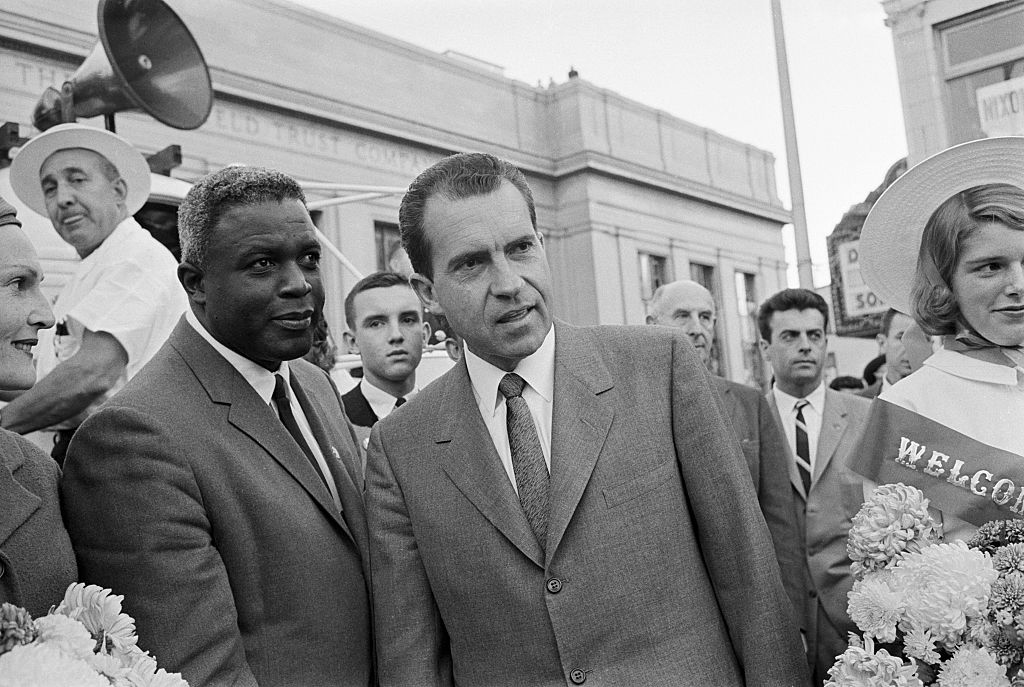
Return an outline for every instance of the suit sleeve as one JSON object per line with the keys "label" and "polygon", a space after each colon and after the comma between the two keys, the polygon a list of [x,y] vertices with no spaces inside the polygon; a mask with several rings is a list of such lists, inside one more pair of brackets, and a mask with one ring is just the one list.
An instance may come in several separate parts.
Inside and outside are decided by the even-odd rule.
{"label": "suit sleeve", "polygon": [[805,544],[795,517],[793,491],[789,481],[788,448],[785,437],[766,399],[758,394],[758,412],[760,451],[760,476],[758,497],[762,512],[771,535],[785,590],[791,601],[796,621],[803,622],[806,591],[802,583],[805,573]]}
{"label": "suit sleeve", "polygon": [[748,687],[802,686],[808,684],[805,660],[788,597],[784,591],[771,540],[755,494],[748,467],[732,430],[727,427],[718,404],[704,402],[714,392],[707,372],[687,342],[681,337],[674,339],[672,359],[672,418],[674,441],[688,501],[691,508],[703,556]]}
{"label": "suit sleeve", "polygon": [[226,571],[211,535],[211,524],[203,504],[203,496],[191,470],[189,457],[175,437],[188,429],[162,427],[157,420],[132,409],[107,406],[94,414],[80,427],[71,444],[62,487],[62,497],[71,538],[78,559],[82,581],[107,587],[124,596],[124,608],[136,621],[140,646],[153,654],[162,668],[179,673],[193,685],[224,684],[256,687],[256,681],[247,663]]}
{"label": "suit sleeve", "polygon": [[379,422],[371,432],[368,453],[366,506],[370,541],[370,553],[378,679],[381,685],[417,687],[430,685],[445,686],[454,684],[448,638],[424,568],[401,487],[398,483],[387,454]]}

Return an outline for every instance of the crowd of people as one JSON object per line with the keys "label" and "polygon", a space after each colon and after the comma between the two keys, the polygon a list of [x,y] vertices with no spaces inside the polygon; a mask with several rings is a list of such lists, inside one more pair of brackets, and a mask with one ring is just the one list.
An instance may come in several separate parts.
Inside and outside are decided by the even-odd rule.
{"label": "crowd of people", "polygon": [[[908,171],[879,199],[864,228],[862,256],[869,282],[893,308],[883,319],[877,342],[885,359],[872,382],[837,391],[825,381],[830,307],[814,290],[787,288],[766,298],[756,312],[760,346],[773,378],[767,393],[711,374],[717,304],[705,286],[685,280],[662,285],[646,304],[645,326],[577,326],[554,318],[552,279],[530,187],[514,164],[480,152],[448,156],[415,177],[401,203],[398,221],[413,275],[379,271],[357,282],[346,297],[343,345],[362,359],[362,380],[342,396],[331,378],[319,245],[300,185],[278,171],[234,165],[201,178],[179,207],[180,263],[131,218],[148,194],[148,171],[137,150],[113,133],[63,124],[29,141],[13,160],[11,183],[23,203],[44,214],[83,260],[52,308],[42,295],[40,262],[9,204],[0,209],[0,423],[0,598],[40,615],[77,579],[113,589],[136,620],[141,645],[194,685],[706,685],[821,686],[855,628],[846,610],[853,579],[845,543],[852,519],[875,483],[901,478],[926,491],[949,539],[968,535],[984,515],[1016,516],[1003,480],[1022,487],[1020,418],[1024,418],[1024,175],[1022,139],[990,139],[953,148]],[[455,367],[422,389],[415,374],[432,329],[425,311],[446,330]],[[944,460],[907,454],[906,435],[943,450]],[[52,456],[19,435],[41,429],[54,432]],[[983,470],[951,458],[990,455]]]}

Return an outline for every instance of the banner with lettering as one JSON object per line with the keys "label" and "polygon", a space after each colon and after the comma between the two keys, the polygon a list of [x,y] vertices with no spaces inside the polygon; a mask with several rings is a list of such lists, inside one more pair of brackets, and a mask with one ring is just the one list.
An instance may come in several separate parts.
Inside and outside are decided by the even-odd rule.
{"label": "banner with lettering", "polygon": [[921,489],[936,508],[978,526],[989,521],[1024,517],[1024,457],[985,444],[911,411],[882,400],[875,399],[858,449],[854,454],[850,467],[856,472],[880,484],[901,482]]}

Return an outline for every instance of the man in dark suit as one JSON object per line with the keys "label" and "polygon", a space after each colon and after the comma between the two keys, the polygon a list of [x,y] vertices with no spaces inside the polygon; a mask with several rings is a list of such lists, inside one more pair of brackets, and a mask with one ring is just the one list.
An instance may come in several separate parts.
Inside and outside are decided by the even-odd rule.
{"label": "man in dark suit", "polygon": [[520,170],[492,156],[474,153],[447,157],[417,177],[401,203],[402,238],[416,271],[412,281],[424,304],[464,339],[464,353],[457,366],[372,429],[368,458],[367,494],[379,675],[382,685],[669,685],[798,685],[806,680],[804,661],[770,541],[739,445],[719,411],[707,373],[684,334],[656,327],[576,327],[551,319],[551,278],[530,190]]}
{"label": "man in dark suit", "polygon": [[430,335],[430,325],[424,321],[421,304],[407,278],[393,272],[377,272],[363,278],[352,287],[345,300],[345,314],[348,327],[344,339],[350,351],[360,355],[363,375],[359,383],[342,397],[347,414],[361,438],[369,436],[369,430],[376,422],[413,397],[418,391],[416,384],[416,370],[421,360],[424,345]]}
{"label": "man in dark suit", "polygon": [[231,167],[199,180],[178,211],[183,258],[177,273],[192,306],[155,358],[114,398],[84,423],[72,442],[62,491],[83,581],[110,587],[125,596],[124,607],[136,619],[141,646],[194,685],[286,686],[368,685],[372,680],[372,643],[367,574],[367,532],[359,485],[358,450],[337,392],[323,371],[299,358],[308,351],[325,300],[319,267],[320,249],[301,189],[289,176],[259,168]]}
{"label": "man in dark suit", "polygon": [[827,352],[828,305],[820,295],[807,289],[786,289],[771,296],[758,309],[758,325],[763,355],[772,367],[775,382],[767,397],[783,428],[790,448],[789,474],[796,505],[796,516],[807,550],[804,584],[807,601],[803,626],[807,628],[808,658],[814,685],[821,685],[835,660],[847,648],[847,633],[857,631],[847,612],[847,595],[853,583],[846,546],[851,520],[864,501],[862,479],[847,467],[868,414],[868,400],[828,389],[822,380]]}
{"label": "man in dark suit", "polygon": [[885,375],[879,375],[879,379],[861,391],[857,395],[871,399],[875,398],[885,389],[899,381],[912,372],[911,363],[906,347],[903,342],[903,335],[914,324],[914,320],[910,316],[890,308],[882,317],[880,330],[876,338],[885,361]]}
{"label": "man in dark suit", "polygon": [[[749,468],[761,509],[769,529],[787,593],[792,601],[796,619],[802,619],[806,593],[801,583],[805,552],[803,541],[798,530],[794,513],[794,502],[788,479],[789,453],[781,428],[765,397],[759,390],[713,375],[711,379],[723,402],[725,414],[738,438]],[[659,287],[650,299],[647,323],[679,328],[686,333],[705,366],[709,364],[715,337],[716,306],[712,294],[698,282],[687,280],[679,280]]]}

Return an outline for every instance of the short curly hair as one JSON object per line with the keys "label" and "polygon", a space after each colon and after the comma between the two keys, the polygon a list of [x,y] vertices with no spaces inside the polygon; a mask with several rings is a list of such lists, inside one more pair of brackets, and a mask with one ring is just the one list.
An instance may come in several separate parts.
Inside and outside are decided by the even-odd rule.
{"label": "short curly hair", "polygon": [[522,195],[527,205],[532,226],[537,229],[535,206],[531,190],[522,172],[510,162],[485,153],[461,153],[444,158],[421,173],[412,183],[401,201],[399,219],[402,243],[416,272],[432,278],[430,246],[426,238],[423,226],[424,213],[427,201],[436,194],[451,201],[493,193],[506,181],[512,184]]}
{"label": "short curly hair", "polygon": [[225,212],[232,208],[268,202],[281,202],[285,200],[299,200],[305,208],[306,201],[301,186],[291,177],[279,171],[259,167],[239,166],[230,166],[203,177],[190,189],[178,210],[178,229],[181,248],[181,261],[200,267],[204,267],[210,240],[214,229]]}
{"label": "short curly hair", "polygon": [[998,222],[1014,230],[1024,230],[1024,189],[1008,184],[987,184],[970,188],[954,195],[942,203],[931,215],[924,228],[911,294],[912,316],[927,335],[954,335],[964,331],[973,333],[973,329],[963,316],[953,290],[953,279],[967,239],[986,223]]}

